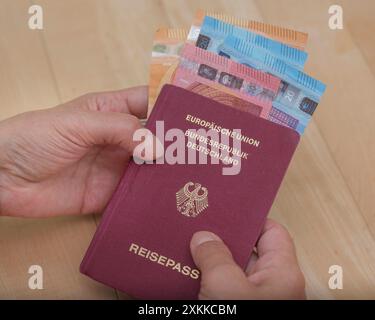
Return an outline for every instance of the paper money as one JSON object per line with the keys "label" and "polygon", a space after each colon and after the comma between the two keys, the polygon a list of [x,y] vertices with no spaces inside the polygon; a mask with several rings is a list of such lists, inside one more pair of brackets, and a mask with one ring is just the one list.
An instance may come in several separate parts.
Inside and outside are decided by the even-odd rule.
{"label": "paper money", "polygon": [[262,107],[258,105],[242,99],[236,96],[232,95],[198,82],[194,82],[189,85],[186,89],[190,91],[206,97],[236,109],[250,113],[256,116],[260,116],[262,109]]}
{"label": "paper money", "polygon": [[227,36],[231,35],[244,41],[251,45],[272,55],[290,65],[294,67],[302,70],[307,58],[307,53],[301,50],[285,45],[281,43],[249,31],[210,17],[206,16],[203,21],[198,38],[196,42],[196,46],[206,50],[209,50],[215,52],[219,52],[222,44]]}
{"label": "paper money", "polygon": [[163,84],[169,83],[174,71],[177,66],[179,57],[179,53],[184,44],[188,33],[188,29],[181,29],[161,28],[156,31],[154,39],[150,69],[149,90],[149,95],[148,116],[152,109]]}
{"label": "paper money", "polygon": [[319,81],[292,67],[280,60],[254,46],[250,45],[244,41],[233,36],[228,36],[220,47],[220,51],[215,53],[233,60],[237,62],[271,74],[281,79],[280,87],[277,95],[272,104],[273,106],[268,120],[291,127],[302,134],[318,104],[322,95],[325,90],[325,85]]}
{"label": "paper money", "polygon": [[302,32],[256,21],[252,21],[244,19],[223,14],[210,12],[202,10],[198,10],[196,14],[188,35],[188,41],[195,44],[197,40],[204,17],[207,16],[220,20],[238,27],[250,30],[256,33],[296,48],[303,50],[306,46],[308,35]]}
{"label": "paper money", "polygon": [[[210,52],[201,49],[190,44],[185,44],[181,52],[180,61],[175,73],[172,84],[182,87],[188,90],[212,97],[216,97],[220,96],[221,99],[228,101],[228,94],[239,99],[232,99],[226,103],[243,110],[254,114],[263,118],[268,118],[272,103],[272,101],[275,97],[280,84],[280,80],[273,76],[235,62]],[[221,96],[217,91],[219,91],[226,95]],[[247,107],[245,102],[252,103]],[[255,108],[251,105],[258,106]],[[245,101],[240,103],[240,100]]]}

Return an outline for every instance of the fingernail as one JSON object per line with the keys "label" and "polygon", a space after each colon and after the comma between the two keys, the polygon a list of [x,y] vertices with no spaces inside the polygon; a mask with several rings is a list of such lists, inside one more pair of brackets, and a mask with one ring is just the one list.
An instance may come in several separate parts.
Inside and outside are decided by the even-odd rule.
{"label": "fingernail", "polygon": [[204,243],[211,241],[218,241],[222,242],[222,240],[215,234],[211,232],[207,231],[199,231],[193,235],[193,237],[191,241],[191,246],[195,248],[203,244]]}

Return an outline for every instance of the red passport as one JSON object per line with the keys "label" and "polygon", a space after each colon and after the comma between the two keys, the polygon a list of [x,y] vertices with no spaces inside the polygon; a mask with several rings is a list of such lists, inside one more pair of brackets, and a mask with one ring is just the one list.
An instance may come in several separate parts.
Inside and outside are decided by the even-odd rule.
{"label": "red passport", "polygon": [[[133,161],[127,169],[106,209],[102,220],[81,265],[81,272],[96,280],[141,299],[197,299],[200,282],[199,273],[191,257],[189,246],[192,235],[197,231],[205,230],[213,232],[220,236],[230,249],[237,263],[245,268],[299,140],[299,134],[291,129],[222,104],[181,88],[166,84],[161,91],[146,127],[155,133],[157,121],[164,121],[164,131],[174,128],[180,129],[185,135],[186,149],[185,156],[193,150],[201,153],[189,141],[188,132],[209,127],[234,139],[241,141],[241,165],[239,173],[234,175],[223,175],[223,168],[229,166],[230,162],[211,163],[209,158],[206,164],[137,164]],[[165,142],[165,151],[174,142]],[[234,133],[235,129],[241,129],[240,136]]]}

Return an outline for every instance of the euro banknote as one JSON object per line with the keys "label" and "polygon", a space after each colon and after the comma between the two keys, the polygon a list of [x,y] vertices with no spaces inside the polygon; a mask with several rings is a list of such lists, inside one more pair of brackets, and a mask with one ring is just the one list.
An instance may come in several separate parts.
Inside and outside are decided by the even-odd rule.
{"label": "euro banknote", "polygon": [[[199,82],[193,81],[187,86],[183,87],[189,91],[190,91],[206,97],[238,110],[250,113],[256,116],[260,115],[262,110],[262,106],[250,102],[238,97],[235,95],[224,92],[220,90]],[[186,78],[192,79],[192,75],[188,75]]]}
{"label": "euro banknote", "polygon": [[149,115],[160,92],[162,85],[166,83],[169,83],[174,71],[177,66],[180,52],[188,33],[188,29],[159,28],[156,32],[154,38],[150,68],[149,89],[149,96],[148,115]]}
{"label": "euro banknote", "polygon": [[234,36],[228,36],[220,47],[219,51],[215,53],[242,64],[246,65],[273,75],[281,79],[281,83],[276,97],[273,102],[273,106],[269,116],[269,120],[291,127],[301,134],[303,133],[315,110],[325,89],[325,85],[321,82],[298,70],[288,65],[281,60]]}
{"label": "euro banknote", "polygon": [[[201,49],[190,44],[185,44],[181,52],[180,61],[173,78],[172,84],[210,97],[218,97],[233,104],[232,106],[267,119],[272,105],[272,101],[275,97],[280,84],[280,79],[255,69],[240,64],[205,50]],[[238,99],[228,99],[228,94]],[[217,91],[222,92],[221,96]]]}
{"label": "euro banknote", "polygon": [[302,50],[306,47],[308,36],[306,33],[261,22],[248,20],[241,18],[219,13],[201,10],[198,10],[195,15],[194,20],[189,32],[187,40],[190,42],[195,44],[198,38],[205,15],[214,18],[241,28],[247,29],[263,36],[280,42],[292,47]]}
{"label": "euro banknote", "polygon": [[[197,41],[198,33],[195,38],[191,38],[191,31],[183,28],[168,28],[162,27],[157,30],[154,37],[150,69],[149,88],[149,95],[148,116],[151,112],[154,104],[162,86],[167,83],[170,83],[179,60],[179,53],[185,42],[186,38],[191,41]],[[259,22],[249,21],[226,15],[206,12],[202,10],[198,10],[192,28],[199,30],[205,14],[242,27],[246,27],[260,33],[274,38],[288,44],[303,47],[306,43],[307,35],[297,31],[266,24]]]}
{"label": "euro banknote", "polygon": [[195,45],[203,49],[216,52],[220,51],[220,48],[226,37],[230,35],[234,36],[268,53],[294,67],[302,70],[307,59],[307,53],[301,50],[289,46],[242,28],[237,27],[214,18],[206,16],[203,21],[198,38]]}

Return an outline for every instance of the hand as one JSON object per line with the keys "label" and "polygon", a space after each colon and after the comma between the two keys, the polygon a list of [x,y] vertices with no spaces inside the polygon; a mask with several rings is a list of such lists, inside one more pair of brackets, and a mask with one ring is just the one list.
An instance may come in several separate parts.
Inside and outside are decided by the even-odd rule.
{"label": "hand", "polygon": [[305,299],[304,283],[304,277],[299,267],[293,242],[286,229],[272,220],[268,220],[265,225],[256,248],[257,254],[253,253],[245,273],[235,262],[229,250],[219,237],[209,232],[199,232],[194,235],[191,242],[191,250],[195,263],[201,271],[201,287],[199,295],[199,299],[249,299],[253,300],[266,299]]}
{"label": "hand", "polygon": [[0,214],[12,216],[41,217],[100,212],[106,206],[122,175],[136,145],[132,138],[134,131],[142,127],[138,118],[145,117],[147,110],[147,87],[137,87],[120,91],[86,95],[62,105],[46,110],[25,113],[0,123]]}

